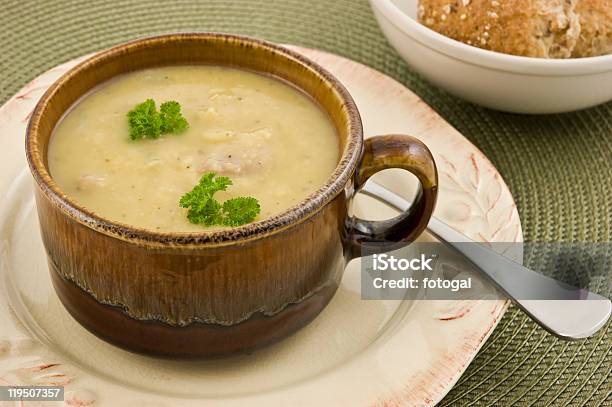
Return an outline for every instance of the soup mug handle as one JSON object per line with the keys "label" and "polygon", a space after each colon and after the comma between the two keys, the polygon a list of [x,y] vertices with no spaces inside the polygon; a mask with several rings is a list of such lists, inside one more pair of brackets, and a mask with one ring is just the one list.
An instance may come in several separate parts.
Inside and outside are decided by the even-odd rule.
{"label": "soup mug handle", "polygon": [[[396,168],[407,170],[418,178],[420,185],[419,190],[410,208],[396,217],[387,220],[377,221],[369,221],[354,217],[349,217],[347,234],[349,245],[349,258],[361,257],[361,251],[363,243],[378,243],[401,242],[408,243],[414,241],[426,228],[435,206],[438,188],[438,179],[436,165],[433,157],[426,145],[414,137],[405,135],[380,135],[365,140],[364,150],[361,162],[355,173],[354,181],[355,191],[359,190],[373,174],[385,169]],[[376,245],[372,245],[367,251],[375,250]],[[381,250],[385,246],[380,244]]]}

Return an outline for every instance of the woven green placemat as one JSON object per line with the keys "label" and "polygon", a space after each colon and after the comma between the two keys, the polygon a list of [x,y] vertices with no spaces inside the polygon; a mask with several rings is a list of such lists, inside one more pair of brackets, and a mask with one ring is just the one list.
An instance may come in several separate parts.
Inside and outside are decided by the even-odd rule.
{"label": "woven green placemat", "polygon": [[[283,43],[292,43],[330,51],[369,65],[399,80],[414,91],[473,142],[491,159],[506,180],[517,202],[526,241],[575,241],[606,242],[611,240],[612,208],[612,103],[572,114],[541,116],[527,116],[499,113],[465,103],[429,85],[410,70],[390,47],[379,30],[367,3],[362,0],[309,1],[297,0],[131,2],[106,0],[98,1],[0,1],[0,104],[39,73],[69,59],[137,37],[163,32],[195,30],[222,31],[252,35]],[[596,336],[581,342],[563,342],[547,334],[512,306],[459,382],[443,401],[441,405],[612,405],[612,338],[609,325]]]}

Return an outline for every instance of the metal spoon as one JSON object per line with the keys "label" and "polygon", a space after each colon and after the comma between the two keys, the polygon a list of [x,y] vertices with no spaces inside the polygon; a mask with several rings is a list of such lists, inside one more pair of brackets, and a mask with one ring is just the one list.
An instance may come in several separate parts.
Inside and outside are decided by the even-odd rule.
{"label": "metal spoon", "polygon": [[[433,216],[428,225],[428,230],[440,240],[456,250],[471,262],[514,302],[520,308],[547,331],[563,339],[574,340],[591,336],[604,326],[611,314],[612,304],[609,299],[585,289],[577,288],[531,270],[517,263],[481,244],[463,244],[473,241]],[[405,211],[412,203],[374,181],[370,180],[360,191],[400,211]],[[523,299],[526,286],[531,293],[538,293],[538,298],[548,298],[544,300]]]}

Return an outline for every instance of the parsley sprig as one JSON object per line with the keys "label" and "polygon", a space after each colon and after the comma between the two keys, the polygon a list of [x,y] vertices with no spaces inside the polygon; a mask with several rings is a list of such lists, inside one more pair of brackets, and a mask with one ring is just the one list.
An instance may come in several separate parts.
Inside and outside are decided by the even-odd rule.
{"label": "parsley sprig", "polygon": [[154,99],[147,99],[146,101],[135,106],[127,115],[130,128],[130,139],[135,140],[149,138],[155,139],[160,137],[160,135],[168,133],[179,133],[185,130],[189,127],[187,120],[182,116],[180,104],[175,101],[168,101],[161,104],[158,113]]}
{"label": "parsley sprig", "polygon": [[258,200],[252,197],[238,197],[226,200],[222,204],[214,198],[215,192],[224,191],[233,183],[228,177],[222,176],[218,176],[213,172],[208,172],[203,175],[198,183],[193,189],[182,196],[179,202],[180,206],[188,209],[187,214],[188,220],[192,223],[207,226],[221,225],[234,227],[249,223],[253,221],[260,211],[260,206]]}

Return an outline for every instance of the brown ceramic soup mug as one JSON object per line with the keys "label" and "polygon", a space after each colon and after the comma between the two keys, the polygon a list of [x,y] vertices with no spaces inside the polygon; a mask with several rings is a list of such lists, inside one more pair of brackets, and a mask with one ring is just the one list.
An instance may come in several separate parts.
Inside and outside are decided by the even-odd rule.
{"label": "brown ceramic soup mug", "polygon": [[[36,183],[35,193],[42,237],[47,253],[53,283],[60,300],[73,317],[94,334],[118,346],[141,353],[178,357],[211,357],[245,353],[285,338],[313,320],[332,298],[339,284],[346,262],[359,255],[361,243],[380,240],[411,242],[424,230],[433,211],[437,194],[437,173],[433,158],[426,146],[413,137],[402,135],[377,136],[364,141],[359,113],[349,93],[330,73],[306,58],[285,48],[256,39],[215,33],[166,35],[134,41],[99,53],[74,67],[52,85],[35,108],[28,126],[26,141],[27,159]],[[162,233],[135,227],[106,219],[75,202],[61,190],[50,176],[47,157],[49,144],[54,128],[64,113],[81,97],[98,85],[123,73],[157,66],[207,64],[241,68],[282,79],[305,92],[329,115],[339,139],[340,155],[334,172],[323,186],[300,203],[278,215],[239,227],[198,233]],[[387,221],[366,221],[351,216],[348,206],[355,193],[375,173],[386,168],[401,168],[413,173],[420,181],[420,192],[409,211]]]}

